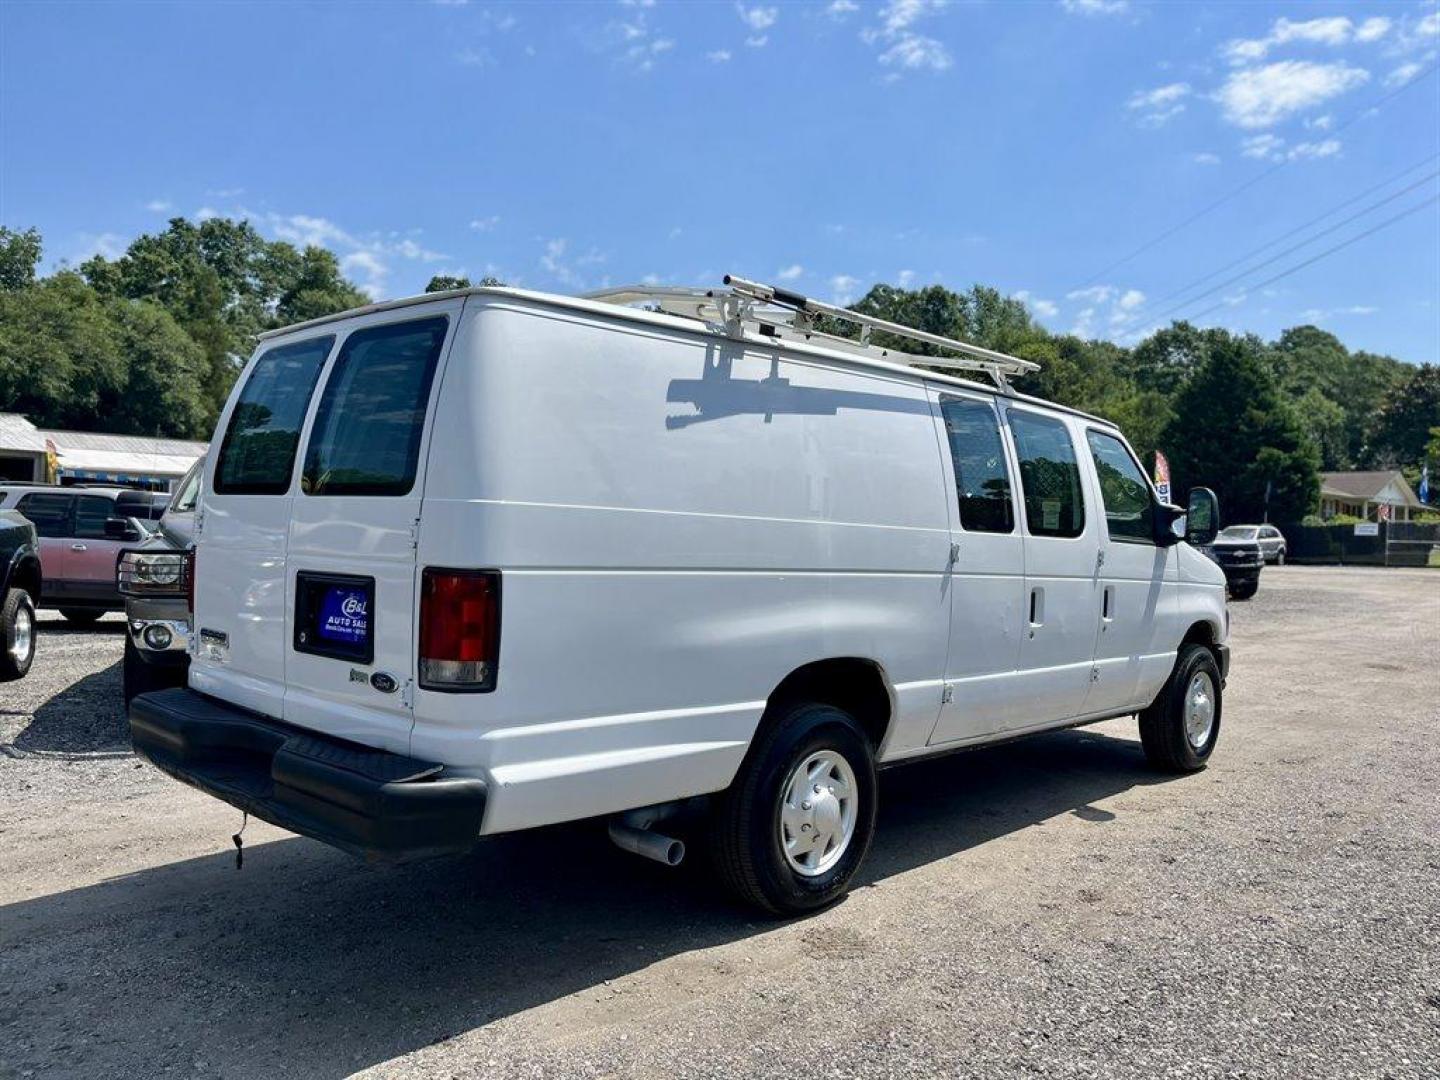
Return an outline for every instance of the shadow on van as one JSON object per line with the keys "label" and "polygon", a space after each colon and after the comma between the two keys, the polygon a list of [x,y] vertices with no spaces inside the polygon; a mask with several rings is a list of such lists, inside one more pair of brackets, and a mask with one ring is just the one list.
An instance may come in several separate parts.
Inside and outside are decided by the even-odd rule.
{"label": "shadow on van", "polygon": [[756,379],[732,377],[733,362],[745,354],[745,348],[728,345],[709,345],[706,350],[706,359],[701,379],[672,379],[667,388],[667,403],[690,403],[696,412],[666,416],[666,427],[673,430],[703,422],[741,415],[800,415],[833,416],[844,410],[870,410],[931,415],[930,406],[924,398],[794,385],[790,379],[780,375],[778,355],[772,358],[769,375]]}
{"label": "shadow on van", "polygon": [[[668,870],[612,849],[597,824],[586,823],[491,839],[467,858],[374,871],[307,839],[286,839],[253,848],[239,874],[229,852],[173,863],[0,909],[5,944],[12,1065],[33,1064],[69,1075],[154,1075],[167,1068],[241,1075],[342,1076],[564,996],[593,989],[675,955],[765,934],[779,925],[736,908],[716,893],[703,869]],[[1157,778],[1146,769],[1137,742],[1070,730],[883,773],[880,828],[857,889],[1067,812],[1102,821],[1112,816],[1090,804]]]}

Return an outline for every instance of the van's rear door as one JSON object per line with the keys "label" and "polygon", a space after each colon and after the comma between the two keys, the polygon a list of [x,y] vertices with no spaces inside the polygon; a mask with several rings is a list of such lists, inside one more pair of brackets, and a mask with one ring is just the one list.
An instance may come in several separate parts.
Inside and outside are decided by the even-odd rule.
{"label": "van's rear door", "polygon": [[195,592],[196,650],[188,677],[192,687],[269,716],[283,718],[286,654],[286,555],[298,448],[314,390],[337,339],[335,330],[321,328],[260,348],[242,373],[239,387],[221,421],[218,452],[208,455],[203,507],[196,519],[197,569]]}
{"label": "van's rear door", "polygon": [[285,595],[286,686],[283,716],[288,722],[400,753],[408,752],[415,661],[416,549],[432,401],[440,383],[439,368],[464,304],[463,298],[380,313],[346,322],[318,396],[300,465],[300,478],[290,517]]}

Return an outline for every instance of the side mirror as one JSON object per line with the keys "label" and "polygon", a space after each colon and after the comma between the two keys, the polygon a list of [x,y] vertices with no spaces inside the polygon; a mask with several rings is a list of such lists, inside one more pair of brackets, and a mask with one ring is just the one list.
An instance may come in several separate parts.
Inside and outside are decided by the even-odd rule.
{"label": "side mirror", "polygon": [[107,539],[125,542],[138,542],[141,538],[140,528],[134,523],[126,518],[108,518],[105,523],[105,535]]}
{"label": "side mirror", "polygon": [[1217,498],[1213,490],[1203,487],[1196,487],[1189,492],[1185,523],[1185,540],[1193,546],[1203,546],[1211,544],[1218,534],[1219,511]]}

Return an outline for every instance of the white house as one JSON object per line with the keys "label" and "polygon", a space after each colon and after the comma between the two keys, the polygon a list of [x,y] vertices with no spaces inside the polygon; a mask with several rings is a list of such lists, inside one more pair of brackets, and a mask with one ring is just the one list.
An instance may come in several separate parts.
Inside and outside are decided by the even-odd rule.
{"label": "white house", "polygon": [[1370,521],[1384,520],[1407,521],[1426,508],[1398,470],[1379,470],[1375,471],[1331,472],[1321,474],[1321,516],[1327,519],[1340,514],[1352,515]]}

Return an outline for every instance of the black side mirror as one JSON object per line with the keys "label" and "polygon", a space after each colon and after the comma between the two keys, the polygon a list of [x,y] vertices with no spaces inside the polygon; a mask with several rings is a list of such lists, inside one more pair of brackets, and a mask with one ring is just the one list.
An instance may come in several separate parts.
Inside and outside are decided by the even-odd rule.
{"label": "black side mirror", "polygon": [[1185,540],[1193,546],[1203,546],[1211,544],[1215,539],[1218,533],[1219,510],[1217,497],[1212,490],[1204,487],[1196,487],[1189,492],[1187,509],[1185,519]]}
{"label": "black side mirror", "polygon": [[138,542],[141,538],[140,530],[136,524],[128,519],[115,517],[107,519],[105,523],[105,533],[106,539],[124,542]]}

